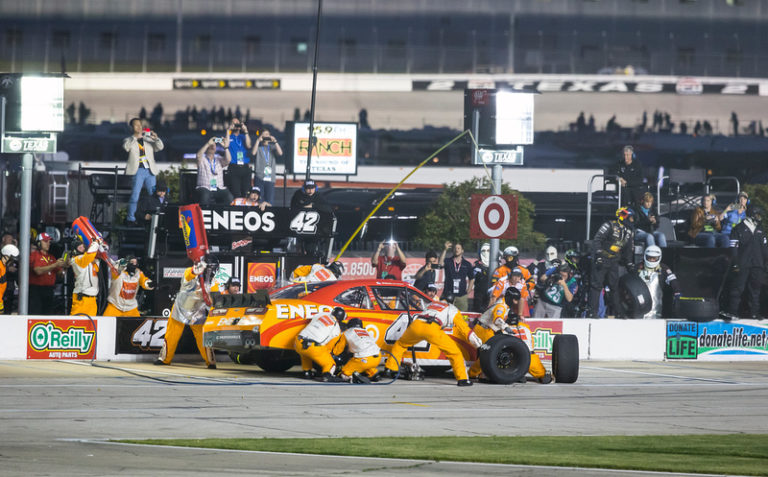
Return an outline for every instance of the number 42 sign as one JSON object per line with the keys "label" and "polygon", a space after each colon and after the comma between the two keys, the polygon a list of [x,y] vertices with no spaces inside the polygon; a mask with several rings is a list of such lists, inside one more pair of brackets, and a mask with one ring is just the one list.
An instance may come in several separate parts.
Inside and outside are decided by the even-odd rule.
{"label": "number 42 sign", "polygon": [[517,239],[518,199],[516,195],[490,195],[472,194],[471,199],[470,224],[470,239]]}

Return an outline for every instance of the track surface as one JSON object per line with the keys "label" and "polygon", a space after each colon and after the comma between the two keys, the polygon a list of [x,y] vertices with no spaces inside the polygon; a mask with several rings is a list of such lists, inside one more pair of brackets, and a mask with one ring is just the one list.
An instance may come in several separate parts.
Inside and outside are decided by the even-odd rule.
{"label": "track surface", "polygon": [[[136,446],[107,443],[103,440],[127,438],[410,436],[445,435],[612,435],[724,433],[768,433],[768,408],[764,402],[768,381],[768,368],[764,362],[723,363],[719,362],[582,362],[580,379],[575,385],[529,383],[504,386],[477,384],[470,388],[457,388],[450,376],[431,377],[422,382],[399,381],[387,386],[312,384],[297,378],[295,373],[268,375],[255,368],[224,363],[212,371],[192,362],[159,368],[148,363],[97,363],[111,368],[94,367],[87,363],[8,361],[0,363],[0,474],[7,476],[38,475],[204,475],[238,474],[277,475],[332,475],[336,474],[397,475],[554,475],[581,476],[620,475],[616,471],[373,459],[309,456]],[[632,472],[625,475],[661,475]]]}

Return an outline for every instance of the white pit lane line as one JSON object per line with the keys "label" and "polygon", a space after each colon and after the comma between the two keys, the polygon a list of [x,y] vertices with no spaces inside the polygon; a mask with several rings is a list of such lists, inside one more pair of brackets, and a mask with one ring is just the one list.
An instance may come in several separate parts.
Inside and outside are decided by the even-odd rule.
{"label": "white pit lane line", "polygon": [[[640,470],[630,470],[582,467],[551,466],[489,463],[475,462],[465,462],[441,460],[402,459],[398,458],[372,457],[297,453],[247,450],[225,449],[163,445],[155,445],[114,442],[110,440],[100,439],[56,438],[57,441],[87,444],[143,447],[147,446],[164,449],[189,450],[217,452],[289,456],[334,458],[347,460],[368,461],[375,460],[410,465],[422,463],[427,464],[436,464],[457,466],[488,467],[516,469],[528,469],[549,470],[554,475],[564,470],[599,472],[608,475],[647,475],[651,474],[661,476],[686,477],[722,477],[722,474],[684,473]],[[748,477],[733,474],[729,474],[729,477]]]}
{"label": "white pit lane line", "polygon": [[[697,384],[717,384],[747,386],[767,386],[768,382],[761,383],[733,381],[733,380],[718,379],[679,375],[663,373],[659,373],[629,370],[613,368],[607,368],[591,366],[583,366],[582,364],[581,369],[586,369],[608,373],[612,372],[622,374],[642,375],[656,377],[678,379],[688,381],[697,381],[700,383],[682,383],[692,385]],[[660,386],[669,385],[668,383],[636,383],[632,385]],[[576,385],[580,384],[584,386],[621,386],[617,384],[586,384],[577,382]],[[681,383],[674,383],[675,387],[681,384]]]}

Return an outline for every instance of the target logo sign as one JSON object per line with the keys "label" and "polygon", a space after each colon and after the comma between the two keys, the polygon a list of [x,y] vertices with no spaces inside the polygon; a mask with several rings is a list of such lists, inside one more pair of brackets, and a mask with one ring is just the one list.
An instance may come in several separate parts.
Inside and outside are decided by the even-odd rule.
{"label": "target logo sign", "polygon": [[517,214],[518,206],[517,195],[488,195],[472,194],[471,199],[470,226],[470,239],[517,239]]}

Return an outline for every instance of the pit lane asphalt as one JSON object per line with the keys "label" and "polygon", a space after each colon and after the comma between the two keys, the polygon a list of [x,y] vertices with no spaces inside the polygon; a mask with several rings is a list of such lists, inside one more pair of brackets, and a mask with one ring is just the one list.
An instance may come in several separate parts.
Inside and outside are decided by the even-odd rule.
{"label": "pit lane asphalt", "polygon": [[[768,407],[764,403],[768,381],[766,362],[583,362],[578,383],[542,385],[532,382],[507,386],[477,384],[470,388],[458,388],[450,376],[429,377],[423,382],[399,381],[388,386],[340,385],[310,385],[293,374],[269,375],[256,368],[221,362],[218,370],[207,370],[199,363],[182,363],[160,368],[147,363],[97,363],[108,368],[73,362],[0,361],[0,474],[6,476],[47,475],[220,475],[224,474],[303,475],[365,474],[370,475],[532,475],[601,476],[622,474],[616,471],[403,460],[294,455],[124,445],[105,442],[110,439],[226,437],[334,437],[459,435],[464,436],[514,435],[615,435],[729,433],[768,433]],[[682,475],[628,472],[632,475]]]}

